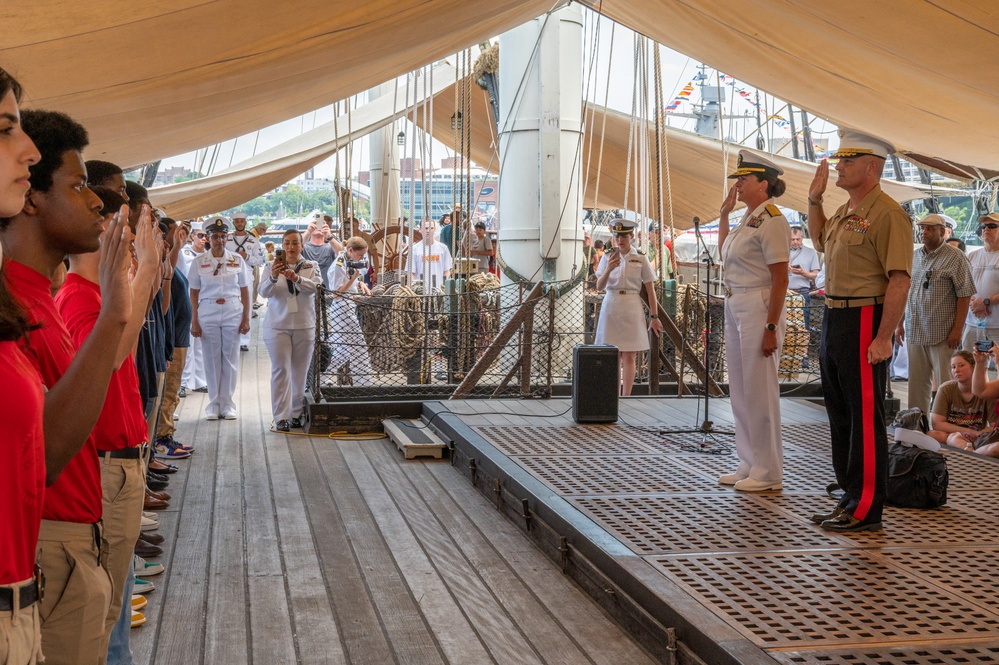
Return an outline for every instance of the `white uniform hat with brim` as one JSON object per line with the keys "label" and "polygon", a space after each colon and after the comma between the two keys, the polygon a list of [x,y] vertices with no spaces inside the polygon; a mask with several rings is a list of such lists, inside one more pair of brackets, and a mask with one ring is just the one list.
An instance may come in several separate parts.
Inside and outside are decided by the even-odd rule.
{"label": "white uniform hat with brim", "polygon": [[609,225],[609,229],[612,234],[620,235],[621,234],[633,234],[638,224],[636,221],[629,220],[622,218],[614,218]]}
{"label": "white uniform hat with brim", "polygon": [[783,169],[764,156],[754,153],[748,150],[742,149],[738,154],[737,169],[727,177],[732,179],[747,175],[755,175],[761,177],[769,177],[776,178],[784,173]]}
{"label": "white uniform hat with brim", "polygon": [[840,145],[836,152],[830,157],[835,158],[851,158],[869,155],[885,159],[890,154],[895,152],[894,146],[889,142],[854,130],[840,129],[838,133],[840,138]]}

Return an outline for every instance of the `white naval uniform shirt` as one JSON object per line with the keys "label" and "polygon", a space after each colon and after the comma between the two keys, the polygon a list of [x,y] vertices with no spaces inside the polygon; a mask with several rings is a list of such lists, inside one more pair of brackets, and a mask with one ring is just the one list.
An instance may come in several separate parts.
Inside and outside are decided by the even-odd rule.
{"label": "white naval uniform shirt", "polygon": [[[790,252],[790,225],[774,204],[773,199],[769,199],[753,210],[750,217],[730,231],[725,241],[722,252],[725,284],[730,288],[768,288],[772,282],[768,265],[788,261]],[[769,205],[778,213],[773,217],[767,209]]]}
{"label": "white naval uniform shirt", "polygon": [[259,295],[269,300],[264,322],[264,328],[292,330],[316,328],[316,292],[323,279],[318,263],[301,259],[296,269],[299,280],[291,284],[293,288],[289,290],[289,282],[282,273],[276,280],[271,276],[272,264],[267,264],[258,289]]}
{"label": "white naval uniform shirt", "polygon": [[184,246],[179,254],[177,268],[187,277],[192,261],[196,257],[199,253],[195,251],[192,245],[189,244]]}
{"label": "white naval uniform shirt", "polygon": [[266,257],[263,245],[260,241],[254,234],[247,231],[246,235],[240,236],[236,236],[231,232],[227,241],[226,249],[231,252],[236,253],[243,250],[247,255],[245,262],[247,271],[252,275],[254,268],[263,265]]}
{"label": "white naval uniform shirt", "polygon": [[227,304],[234,301],[239,304],[241,287],[249,287],[245,265],[241,257],[234,252],[226,251],[222,257],[214,257],[209,250],[199,255],[192,261],[188,274],[190,289],[199,289],[199,301],[225,299]]}

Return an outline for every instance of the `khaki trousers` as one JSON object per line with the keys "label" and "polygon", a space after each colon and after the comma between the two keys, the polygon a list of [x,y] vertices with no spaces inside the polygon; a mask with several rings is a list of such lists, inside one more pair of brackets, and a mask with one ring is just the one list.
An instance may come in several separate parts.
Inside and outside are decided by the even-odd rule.
{"label": "khaki trousers", "polygon": [[[0,612],[0,665],[35,665],[41,658],[41,641],[38,602],[21,610],[19,597],[15,591],[13,605],[15,610]],[[3,588],[13,588],[22,586],[31,580],[26,580],[12,585],[0,585]]]}
{"label": "khaki trousers", "polygon": [[46,578],[45,594],[39,608],[41,623],[41,643],[46,665],[93,665],[106,657],[106,651],[102,653],[104,624],[111,598],[111,582],[100,562],[101,551],[98,547],[95,533],[96,525],[42,520],[37,551],[37,561],[42,568]]}
{"label": "khaki trousers", "polygon": [[[159,412],[158,423],[155,435],[157,439],[172,435],[175,431],[173,417],[180,401],[179,390],[188,351],[188,347],[174,348],[173,359],[166,373],[162,389],[162,401]],[[151,443],[155,443],[154,439]]]}
{"label": "khaki trousers", "polygon": [[908,360],[908,408],[918,407],[929,418],[931,411],[931,386],[934,378],[937,386],[946,381],[950,380],[950,359],[954,351],[950,349],[946,341],[936,345],[914,345],[910,343],[906,345]]}
{"label": "khaki trousers", "polygon": [[101,457],[101,471],[103,495],[103,513],[104,539],[108,551],[102,562],[111,580],[110,606],[103,627],[104,632],[101,653],[105,655],[100,662],[105,661],[110,634],[120,615],[125,585],[139,533],[145,486],[141,459],[125,459]]}
{"label": "khaki trousers", "polygon": [[157,372],[157,395],[153,401],[153,405],[147,417],[147,425],[148,439],[151,446],[155,443],[155,436],[157,426],[160,408],[163,398],[163,394],[166,372]]}

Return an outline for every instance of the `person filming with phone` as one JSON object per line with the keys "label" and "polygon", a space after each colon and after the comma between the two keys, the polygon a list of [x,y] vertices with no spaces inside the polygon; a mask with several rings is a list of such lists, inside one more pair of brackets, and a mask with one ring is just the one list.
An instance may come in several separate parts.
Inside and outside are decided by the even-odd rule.
{"label": "person filming with phone", "polygon": [[316,327],[316,292],[322,282],[321,268],[317,262],[305,260],[302,256],[304,241],[302,234],[294,229],[284,232],[281,249],[276,249],[274,260],[266,266],[259,288],[259,295],[268,301],[263,327],[263,336],[271,361],[271,391],[272,411],[276,430],[286,432],[293,428],[301,427],[307,376],[315,345]]}
{"label": "person filming with phone", "polygon": [[937,386],[948,380],[952,353],[961,347],[961,340],[971,296],[975,293],[975,286],[968,260],[960,250],[944,242],[946,223],[940,214],[930,214],[918,222],[923,246],[914,252],[912,277],[904,319],[896,327],[896,336],[899,344],[906,342],[908,365],[908,408],[919,407],[925,415],[930,413],[931,386],[935,380]]}
{"label": "person filming with phone", "polygon": [[336,372],[349,362],[353,385],[371,385],[373,377],[367,346],[357,317],[355,301],[371,294],[363,279],[364,274],[368,271],[367,242],[361,237],[353,236],[344,243],[344,249],[337,257],[330,271],[330,278],[333,298],[330,310],[330,330],[328,340],[331,358],[328,371]]}

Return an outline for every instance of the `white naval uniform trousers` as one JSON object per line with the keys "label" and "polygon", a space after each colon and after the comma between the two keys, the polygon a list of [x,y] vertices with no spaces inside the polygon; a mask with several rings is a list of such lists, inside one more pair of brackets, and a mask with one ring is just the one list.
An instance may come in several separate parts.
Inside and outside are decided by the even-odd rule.
{"label": "white naval uniform trousers", "polygon": [[185,361],[181,384],[191,390],[201,388],[207,386],[204,364],[201,338],[191,337],[191,343]]}
{"label": "white naval uniform trousers", "polygon": [[[236,236],[231,232],[226,245],[226,250],[236,254],[241,250],[246,252],[247,257],[244,261],[244,267],[247,273],[247,284],[250,288],[251,312],[251,330],[253,325],[252,312],[252,305],[256,300],[257,291],[253,284],[256,268],[263,265],[265,261],[265,255],[262,242],[252,233],[248,231],[244,236]],[[240,335],[240,346],[250,346],[250,332]]]}

